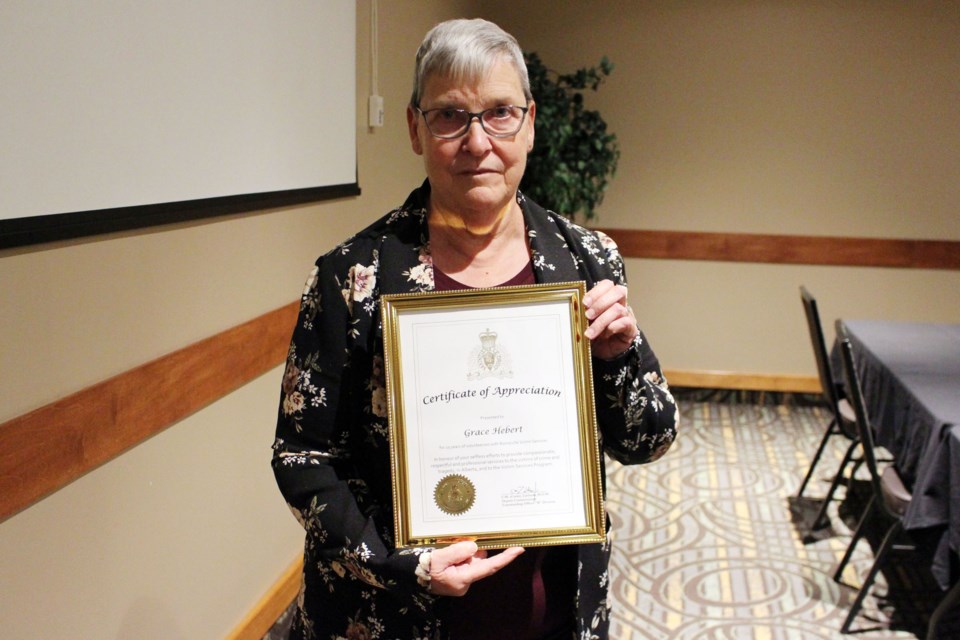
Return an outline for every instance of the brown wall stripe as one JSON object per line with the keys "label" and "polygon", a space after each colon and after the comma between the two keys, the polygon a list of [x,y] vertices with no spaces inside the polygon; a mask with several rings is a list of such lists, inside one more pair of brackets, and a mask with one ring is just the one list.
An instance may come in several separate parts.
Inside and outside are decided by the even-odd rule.
{"label": "brown wall stripe", "polygon": [[0,425],[0,522],[164,429],[233,391],[284,361],[299,303],[291,303],[255,319],[92,386]]}
{"label": "brown wall stripe", "polygon": [[616,241],[624,257],[633,258],[724,261],[787,264],[960,270],[960,241],[948,241],[752,234],[666,231],[610,228],[601,228]]}

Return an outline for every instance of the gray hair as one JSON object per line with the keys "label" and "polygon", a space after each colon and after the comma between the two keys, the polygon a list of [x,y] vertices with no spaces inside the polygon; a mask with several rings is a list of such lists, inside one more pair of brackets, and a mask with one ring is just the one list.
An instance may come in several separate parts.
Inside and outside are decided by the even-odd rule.
{"label": "gray hair", "polygon": [[458,82],[477,80],[498,61],[504,59],[516,68],[526,100],[530,102],[532,98],[527,70],[522,51],[516,39],[494,23],[481,19],[457,19],[439,23],[428,32],[417,52],[413,91],[409,105],[418,108],[426,78],[434,73],[452,78]]}

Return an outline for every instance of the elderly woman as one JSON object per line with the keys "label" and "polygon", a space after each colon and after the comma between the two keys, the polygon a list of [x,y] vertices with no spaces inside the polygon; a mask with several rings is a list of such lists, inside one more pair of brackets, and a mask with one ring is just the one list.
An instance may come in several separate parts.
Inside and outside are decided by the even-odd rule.
{"label": "elderly woman", "polygon": [[676,436],[677,411],[657,361],[628,306],[623,263],[613,242],[601,233],[584,229],[526,199],[517,189],[534,139],[536,109],[520,47],[512,36],[484,20],[454,20],[431,29],[417,53],[414,90],[406,113],[413,152],[423,157],[427,180],[398,208],[319,259],[308,280],[286,365],[273,465],[282,494],[306,530],[303,583],[291,635],[298,638],[605,638],[608,626],[607,583],[608,545],[592,544],[485,552],[469,541],[435,549],[396,550],[393,541],[393,518],[379,298],[382,294],[585,280],[588,291],[584,301],[592,349],[597,417],[605,453],[624,463],[645,463],[662,455]]}

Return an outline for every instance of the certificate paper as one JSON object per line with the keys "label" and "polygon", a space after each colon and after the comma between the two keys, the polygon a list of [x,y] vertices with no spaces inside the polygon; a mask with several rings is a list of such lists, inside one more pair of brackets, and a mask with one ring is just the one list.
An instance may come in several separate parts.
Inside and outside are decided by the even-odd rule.
{"label": "certificate paper", "polygon": [[605,535],[599,472],[599,458],[588,340],[582,335],[586,325],[580,301],[585,292],[582,282],[561,284],[384,296],[382,302],[397,547],[430,546],[463,539],[475,540],[481,548],[600,542]]}

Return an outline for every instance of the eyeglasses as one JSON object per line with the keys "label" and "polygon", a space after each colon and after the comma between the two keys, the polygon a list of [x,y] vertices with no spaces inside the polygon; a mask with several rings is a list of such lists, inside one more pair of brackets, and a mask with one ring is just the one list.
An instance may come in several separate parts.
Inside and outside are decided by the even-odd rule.
{"label": "eyeglasses", "polygon": [[443,139],[452,139],[460,137],[467,132],[474,118],[478,120],[484,132],[493,137],[504,138],[512,136],[519,132],[529,108],[510,105],[503,105],[483,110],[479,112],[470,112],[464,109],[442,108],[423,110],[417,106],[417,110],[423,117],[429,132],[435,137]]}

